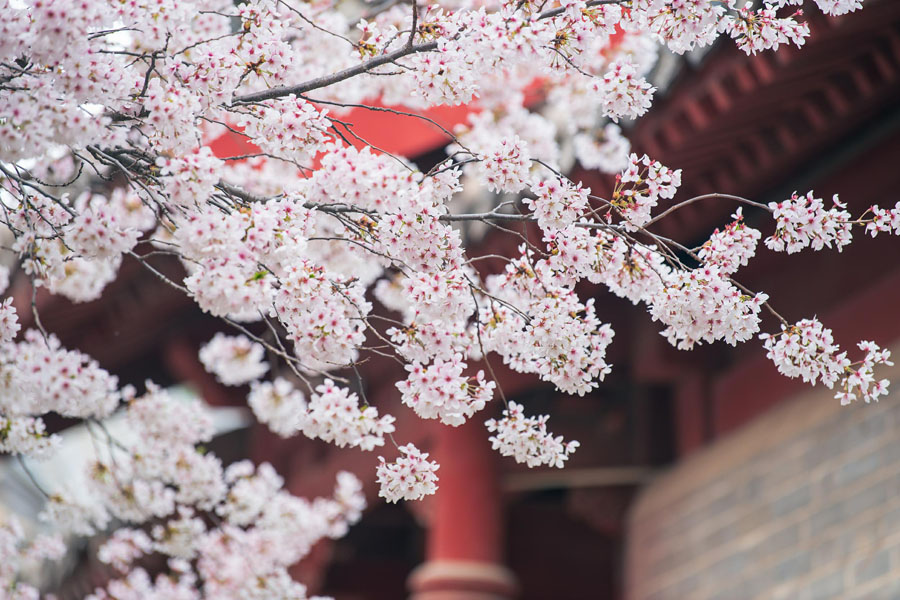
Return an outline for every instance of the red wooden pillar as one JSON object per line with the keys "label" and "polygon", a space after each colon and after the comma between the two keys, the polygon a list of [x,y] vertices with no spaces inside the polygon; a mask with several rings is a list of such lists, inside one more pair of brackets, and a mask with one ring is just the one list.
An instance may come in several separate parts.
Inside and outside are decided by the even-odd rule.
{"label": "red wooden pillar", "polygon": [[487,439],[488,434],[480,418],[476,418],[457,428],[438,426],[435,459],[440,463],[438,491],[434,498],[434,510],[428,532],[426,553],[427,561],[414,570],[409,579],[412,600],[509,600],[515,596],[516,584],[512,573],[502,565],[503,533],[499,483],[494,454]]}

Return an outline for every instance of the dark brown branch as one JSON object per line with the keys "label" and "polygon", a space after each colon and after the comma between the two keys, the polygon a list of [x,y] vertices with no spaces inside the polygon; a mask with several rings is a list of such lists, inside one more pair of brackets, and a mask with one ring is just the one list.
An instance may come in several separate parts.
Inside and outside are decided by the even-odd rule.
{"label": "dark brown branch", "polygon": [[371,59],[354,66],[335,73],[292,86],[282,86],[248,94],[235,96],[231,104],[258,102],[287,96],[292,94],[297,95],[332,85],[353,77],[367,72],[380,66],[391,63],[400,58],[417,53],[433,51],[438,47],[437,41],[410,46],[406,46],[394,51]]}

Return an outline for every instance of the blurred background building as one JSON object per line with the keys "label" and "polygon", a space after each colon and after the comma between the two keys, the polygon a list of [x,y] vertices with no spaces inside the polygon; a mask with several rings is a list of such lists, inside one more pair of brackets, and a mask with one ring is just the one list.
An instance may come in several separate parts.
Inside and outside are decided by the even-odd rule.
{"label": "blurred background building", "polygon": [[[398,417],[399,436],[428,451],[441,463],[439,493],[417,504],[381,504],[372,480],[378,453],[345,452],[319,441],[277,438],[239,411],[225,411],[215,450],[227,460],[246,455],[272,463],[299,495],[328,494],[337,470],[352,469],[368,482],[369,511],[344,540],[319,544],[295,573],[316,592],[347,600],[473,600],[636,600],[900,598],[900,396],[896,390],[879,404],[841,407],[830,392],[780,377],[758,342],[735,348],[719,343],[682,354],[669,346],[644,311],[587,285],[582,293],[596,295],[597,314],[617,331],[610,351],[614,372],[590,397],[566,397],[534,379],[500,369],[497,374],[507,397],[523,403],[530,414],[551,414],[551,431],[583,443],[564,470],[527,470],[491,451],[481,417],[456,430],[422,421],[401,406],[393,383],[400,375],[389,361],[372,360],[362,366],[369,401]],[[855,216],[874,203],[891,206],[900,199],[900,1],[867,0],[865,10],[835,19],[808,9],[812,34],[806,46],[748,57],[725,41],[702,53],[662,60],[655,74],[660,90],[652,110],[626,132],[635,149],[685,173],[680,198],[721,191],[769,203],[812,188],[820,198],[838,194]],[[246,389],[224,389],[201,367],[196,350],[221,327],[186,298],[128,260],[119,277],[97,302],[75,305],[56,297],[37,296],[43,323],[67,345],[88,353],[126,382],[140,383],[148,376],[163,385],[184,384],[216,408],[244,406]],[[768,292],[788,320],[819,316],[854,359],[855,342],[868,338],[900,354],[900,251],[896,237],[859,240],[845,250],[776,255],[765,250],[737,275],[747,287]],[[694,246],[727,221],[736,206],[713,200],[691,204],[657,225],[660,233]],[[90,542],[53,584],[62,600],[81,598],[110,576],[92,557]],[[415,129],[399,134],[395,124],[371,121],[369,138],[378,144],[434,162],[440,140]],[[28,497],[24,487],[7,495],[4,509],[35,513],[39,495]],[[612,180],[594,172],[577,173],[601,197],[609,191]],[[6,492],[24,477],[8,460],[0,476]],[[767,216],[744,210],[749,224],[772,233]],[[511,250],[488,234],[482,247]],[[31,296],[26,281],[16,281],[12,292]],[[449,124],[462,118],[464,110],[439,115]],[[176,277],[180,268],[174,260],[160,269]],[[412,147],[390,145],[404,138],[418,140]],[[763,330],[776,331],[779,325],[769,318]],[[900,387],[900,371],[887,375]]]}

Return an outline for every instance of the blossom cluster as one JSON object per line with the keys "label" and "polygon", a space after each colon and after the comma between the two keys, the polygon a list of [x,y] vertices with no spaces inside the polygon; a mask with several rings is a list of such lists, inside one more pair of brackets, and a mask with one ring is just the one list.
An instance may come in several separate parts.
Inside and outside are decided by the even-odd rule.
{"label": "blossom cluster", "polygon": [[198,151],[170,156],[161,155],[155,162],[162,176],[167,204],[176,207],[188,208],[202,204],[211,195],[218,180],[217,174],[222,167],[222,161],[215,157],[211,149],[207,146],[203,146]]}
{"label": "blossom cluster", "polygon": [[265,425],[272,431],[282,437],[289,437],[297,432],[300,426],[301,420],[307,409],[307,404],[303,393],[295,388],[289,381],[281,377],[277,377],[272,381],[258,381],[251,384],[251,390],[247,398],[247,402],[257,420]]}
{"label": "blossom cluster", "polygon": [[148,82],[143,107],[148,113],[147,120],[153,127],[151,142],[161,153],[188,154],[197,145],[196,130],[193,124],[195,115],[200,112],[200,99],[189,90],[174,83],[165,83],[161,78],[154,78]]}
{"label": "blossom cluster", "polygon": [[285,378],[279,377],[273,381],[254,382],[247,400],[257,420],[282,437],[290,437],[300,432],[312,439],[320,439],[340,447],[354,447],[368,451],[384,444],[384,437],[394,431],[394,417],[390,415],[379,416],[377,408],[360,403],[358,396],[345,387],[341,387],[328,379],[315,388],[308,402],[304,394]]}
{"label": "blossom cluster", "polygon": [[524,187],[529,179],[531,163],[527,143],[516,136],[512,138],[499,138],[479,155],[479,169],[488,188],[498,192],[517,192]]}
{"label": "blossom cluster", "polygon": [[395,384],[401,393],[402,402],[413,409],[420,417],[428,419],[436,418],[446,425],[459,426],[475,413],[484,408],[491,398],[496,385],[494,381],[485,381],[483,372],[479,371],[474,378],[468,378],[461,375],[465,365],[460,354],[456,354],[446,361],[438,357],[427,367],[417,363],[407,365],[408,378]]}
{"label": "blossom cluster", "polygon": [[[861,9],[863,0],[815,0],[816,5],[824,13],[833,16],[838,16]],[[787,5],[798,5],[802,4],[802,0],[766,0],[767,4],[777,8]]]}
{"label": "blossom cluster", "polygon": [[729,35],[734,38],[739,48],[749,54],[755,54],[763,50],[776,49],[782,44],[792,42],[799,47],[803,45],[810,32],[808,24],[796,21],[793,17],[802,15],[802,11],[798,10],[794,15],[787,17],[778,17],[776,9],[766,6],[755,11],[750,3],[740,8],[737,15],[726,23],[725,28]]}
{"label": "blossom cluster", "polygon": [[525,464],[530,467],[544,465],[562,468],[569,457],[580,445],[578,441],[563,442],[562,436],[555,436],[547,430],[548,416],[526,417],[522,405],[510,401],[508,408],[503,411],[503,418],[499,420],[491,419],[486,422],[488,430],[494,434],[489,438],[494,449],[499,450],[502,455],[513,457],[517,462]]}
{"label": "blossom cluster", "polygon": [[768,358],[773,361],[780,372],[789,377],[800,377],[807,382],[814,383],[819,380],[830,388],[839,379],[850,362],[846,355],[834,342],[832,331],[816,319],[804,319],[790,326],[782,325],[781,334],[761,334]]}
{"label": "blossom cluster", "polygon": [[26,272],[34,278],[35,283],[79,303],[96,299],[108,283],[114,279],[124,253],[131,251],[141,234],[155,225],[155,219],[151,223],[137,193],[118,190],[107,196],[89,192],[82,193],[72,201],[65,195],[56,202],[42,196],[22,205],[10,215],[8,226],[19,233],[11,248],[20,258]]}
{"label": "blossom cluster", "polygon": [[532,269],[528,252],[515,261],[510,262],[503,273],[489,277],[486,282],[487,291],[497,300],[489,299],[480,306],[477,336],[485,351],[497,352],[510,367],[520,372],[533,373],[565,392],[583,395],[595,387],[612,368],[605,361],[606,349],[613,337],[613,330],[596,317],[592,299],[582,303],[571,288],[559,284],[549,268]]}
{"label": "blossom cluster", "polygon": [[866,230],[872,237],[876,237],[880,233],[892,233],[896,235],[900,235],[900,201],[898,201],[893,208],[887,209],[876,206],[869,208],[873,215],[871,220],[866,226]]}
{"label": "blossom cluster", "polygon": [[845,205],[840,202],[836,194],[833,199],[834,208],[826,210],[822,199],[814,197],[812,190],[802,197],[795,193],[787,200],[768,204],[776,221],[776,232],[764,241],[768,248],[777,252],[786,251],[789,255],[811,246],[815,250],[834,247],[840,250],[852,241],[850,214],[845,209]]}
{"label": "blossom cluster", "polygon": [[[0,419],[3,423],[0,449],[7,452],[43,455],[57,442],[56,437],[48,437],[41,416],[51,411],[65,417],[86,418],[104,418],[115,410],[121,399],[117,378],[101,368],[97,362],[79,351],[64,349],[57,338],[51,334],[45,339],[38,330],[28,329],[20,341],[0,343]],[[6,301],[3,308],[7,313],[13,307]]]}
{"label": "blossom cluster", "polygon": [[15,308],[12,304],[13,298],[9,297],[0,304],[0,344],[5,344],[10,342],[14,339],[21,328],[18,321],[18,317]]}
{"label": "blossom cluster", "polygon": [[528,207],[533,210],[539,225],[545,231],[563,229],[575,222],[588,207],[590,188],[582,188],[580,184],[575,185],[562,178],[553,179],[536,181],[531,185],[530,190],[536,197],[532,199],[528,198],[525,202]]}
{"label": "blossom cluster", "polygon": [[305,435],[312,438],[320,438],[341,447],[348,446],[368,451],[384,444],[384,436],[394,431],[394,417],[390,415],[378,416],[378,410],[372,406],[360,406],[358,396],[345,388],[339,387],[332,381],[326,379],[324,383],[317,387],[309,402],[307,413],[301,417],[301,427]]}
{"label": "blossom cluster", "polygon": [[654,0],[639,0],[635,5],[641,12],[642,18],[651,32],[659,39],[664,42],[671,51],[680,54],[711,44],[716,38],[727,12],[723,4],[693,0],[684,0],[676,2],[661,2]]}
{"label": "blossom cluster", "polygon": [[253,342],[245,336],[227,336],[218,332],[199,352],[199,357],[206,370],[214,374],[220,382],[226,385],[242,385],[256,380],[263,376],[268,370],[268,364],[263,360],[265,349],[261,344]]}
{"label": "blossom cluster", "polygon": [[723,230],[716,229],[708,241],[704,243],[698,253],[699,258],[707,265],[717,267],[723,274],[732,274],[742,266],[746,266],[755,253],[761,235],[760,231],[746,225],[741,207],[731,216],[735,220],[725,226]]}
{"label": "blossom cluster", "polygon": [[889,380],[885,379],[875,380],[874,368],[879,365],[892,366],[894,362],[890,360],[891,352],[880,347],[872,341],[860,341],[857,347],[866,353],[862,360],[847,367],[838,392],[835,397],[840,399],[842,405],[846,405],[855,400],[862,399],[868,403],[888,394]]}
{"label": "blossom cluster", "polygon": [[[80,501],[68,492],[54,493],[43,515],[61,531],[73,531],[85,534],[104,529],[112,516],[130,525],[115,531],[99,548],[98,558],[126,575],[93,592],[95,598],[109,598],[125,592],[136,597],[245,598],[260,590],[303,589],[287,575],[287,568],[308,553],[315,542],[324,537],[344,536],[349,525],[358,520],[365,505],[360,481],[349,473],[339,472],[333,497],[309,501],[286,493],[282,479],[268,463],[255,466],[245,460],[224,468],[218,458],[196,446],[214,435],[211,418],[198,402],[181,402],[167,392],[148,383],[146,395],[131,398],[125,415],[131,435],[112,448],[111,460],[90,463]],[[139,564],[141,558],[154,552],[168,558],[167,569],[153,581]],[[201,513],[214,513],[219,517],[211,523]],[[152,528],[141,527],[148,520],[154,520]]]}
{"label": "blossom cluster", "polygon": [[12,599],[25,599],[39,598],[40,594],[38,589],[19,579],[19,572],[28,566],[33,566],[46,559],[59,559],[65,554],[65,545],[60,536],[40,536],[28,542],[22,524],[14,517],[0,517],[0,588]]}
{"label": "blossom cluster", "polygon": [[270,202],[255,204],[247,210],[223,211],[217,207],[206,206],[174,219],[175,231],[170,235],[181,249],[189,275],[183,283],[202,309],[218,316],[229,316],[240,321],[257,321],[271,311],[278,276],[287,276],[289,266],[299,271],[301,265],[294,265],[315,227],[312,214],[298,198],[285,198]]}
{"label": "blossom cluster", "polygon": [[437,490],[437,477],[435,473],[440,466],[435,462],[427,460],[429,453],[423,453],[411,443],[398,448],[401,456],[391,463],[387,463],[383,457],[379,457],[380,464],[377,468],[377,479],[380,486],[379,496],[384,498],[388,502],[395,503],[400,500],[417,500],[427,495],[434,494]]}
{"label": "blossom cluster", "polygon": [[610,201],[625,219],[625,224],[628,229],[634,230],[650,221],[651,210],[656,206],[660,199],[672,199],[681,183],[681,169],[672,170],[645,155],[639,158],[635,153],[629,156],[629,166],[617,176],[616,188]]}
{"label": "blossom cluster", "polygon": [[732,345],[749,340],[759,331],[761,306],[769,297],[764,293],[758,293],[752,296],[746,295],[732,283],[717,268],[709,266],[689,271],[674,270],[665,285],[665,295],[655,299],[649,306],[650,313],[654,320],[659,320],[667,326],[662,333],[673,345],[681,349],[690,349],[700,341],[712,342],[716,340],[723,340]]}
{"label": "blossom cluster", "polygon": [[889,383],[887,379],[875,380],[874,368],[879,365],[894,365],[890,360],[891,353],[870,341],[858,342],[858,348],[866,353],[863,359],[852,363],[834,342],[832,331],[824,326],[816,319],[806,319],[789,326],[783,325],[781,333],[773,335],[761,334],[769,359],[773,361],[780,372],[789,377],[800,377],[805,381],[814,382],[818,379],[830,389],[837,384],[838,390],[835,396],[844,405],[861,398],[867,402],[876,401],[879,397],[887,394]]}
{"label": "blossom cluster", "polygon": [[619,126],[613,123],[608,123],[603,128],[599,136],[582,133],[573,136],[573,149],[580,164],[587,169],[596,169],[606,173],[616,173],[628,168],[628,158],[630,154],[630,141],[623,135]]}
{"label": "blossom cluster", "polygon": [[289,339],[294,342],[294,350],[306,368],[327,370],[339,365],[349,364],[355,360],[357,347],[364,339],[364,321],[372,306],[364,297],[365,290],[361,285],[337,275],[330,278],[324,268],[303,261],[290,266],[281,280],[281,286],[275,295],[274,306],[279,319],[286,327]]}
{"label": "blossom cluster", "polygon": [[291,95],[285,98],[249,107],[248,112],[237,123],[251,139],[253,143],[266,152],[276,157],[294,161],[306,165],[329,139],[325,132],[331,127],[331,123],[325,115],[327,111],[320,112],[310,103]]}
{"label": "blossom cluster", "polygon": [[632,63],[623,61],[614,63],[611,68],[604,76],[601,83],[595,84],[601,99],[604,113],[615,122],[620,118],[635,118],[641,116],[650,108],[652,96],[656,89],[642,77],[638,76],[637,69]]}
{"label": "blossom cluster", "polygon": [[[459,322],[449,324],[441,321],[428,321],[424,322],[413,322],[403,327],[392,327],[386,331],[395,346],[396,352],[406,360],[425,365],[433,359],[449,359],[457,354],[464,354],[468,355],[471,350],[471,337],[464,327],[459,327]],[[379,299],[386,303],[390,303],[386,296],[389,285],[386,280],[382,280],[383,286],[376,290]]]}

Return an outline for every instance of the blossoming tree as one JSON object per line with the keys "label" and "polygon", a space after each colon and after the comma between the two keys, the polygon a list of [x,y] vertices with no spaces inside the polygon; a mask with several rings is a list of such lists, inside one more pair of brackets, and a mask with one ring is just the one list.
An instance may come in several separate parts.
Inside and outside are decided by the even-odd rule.
{"label": "blossoming tree", "polygon": [[[728,38],[749,54],[802,43],[810,33],[794,0],[765,0],[758,8],[735,0],[391,1],[376,6],[334,1],[260,0],[0,0],[0,209],[12,241],[4,253],[31,285],[82,303],[99,297],[123,261],[135,261],[185,294],[230,330],[211,339],[198,358],[224,385],[250,385],[247,403],[257,420],[282,437],[303,435],[364,452],[381,449],[376,478],[386,501],[415,500],[437,491],[439,466],[413,445],[393,438],[394,420],[356,395],[357,364],[369,354],[387,355],[404,365],[407,376],[396,383],[398,398],[419,416],[452,427],[483,418],[494,449],[520,463],[561,467],[578,445],[548,431],[548,416],[533,416],[503,396],[490,367],[495,360],[554,385],[562,393],[584,395],[612,370],[604,357],[615,333],[575,287],[586,280],[644,307],[670,343],[684,351],[704,343],[760,340],[781,374],[831,386],[842,403],[876,400],[888,390],[874,370],[891,356],[871,341],[860,342],[861,359],[854,363],[817,318],[788,322],[765,293],[742,287],[735,274],[755,256],[762,234],[744,222],[742,209],[769,213],[777,229],[763,242],[770,252],[842,249],[857,232],[900,234],[900,204],[852,216],[835,196],[830,208],[812,192],[767,205],[742,197],[714,195],[736,206],[733,218],[696,249],[655,233],[654,224],[682,206],[705,198],[677,198],[682,172],[632,153],[616,122],[646,113],[655,90],[646,79],[661,46],[678,54]],[[55,452],[59,436],[48,434],[43,419],[49,412],[82,420],[100,432],[108,416],[122,412],[137,442],[125,444],[107,433],[87,476],[92,502],[75,501],[62,481],[49,495],[44,515],[60,534],[90,535],[116,524],[98,557],[123,573],[92,598],[305,598],[305,588],[286,572],[319,538],[342,536],[365,508],[359,479],[340,473],[333,496],[309,501],[288,494],[273,467],[240,462],[227,467],[200,446],[214,435],[209,417],[199,404],[183,404],[150,382],[139,393],[45,330],[32,303],[34,329],[21,331],[12,297],[0,303],[0,452],[40,459]],[[447,158],[426,172],[368,144],[345,118],[353,110],[385,111],[430,123],[448,137]],[[61,554],[61,537],[27,540],[12,520],[0,525],[0,587],[16,599],[39,596],[17,573],[29,560]],[[520,245],[495,273],[456,226],[463,221],[482,221]],[[612,195],[601,198],[563,173],[563,155],[572,151],[584,167],[616,174]],[[451,133],[422,114],[426,108],[471,103],[468,122]],[[464,185],[499,194],[491,211],[466,214],[453,199]],[[227,130],[246,139],[250,153],[217,157],[209,143]],[[169,279],[153,265],[160,254],[176,255],[185,266],[183,279]],[[862,0],[815,0],[816,9],[836,16],[861,8]],[[134,562],[152,552],[168,557],[167,569],[155,579]],[[759,331],[764,309],[782,324],[779,332]],[[485,419],[478,413],[491,403],[502,403],[500,418]],[[540,239],[520,234],[523,226],[540,232]],[[11,271],[2,270],[0,292],[7,287]],[[540,100],[525,102],[538,82]]]}

